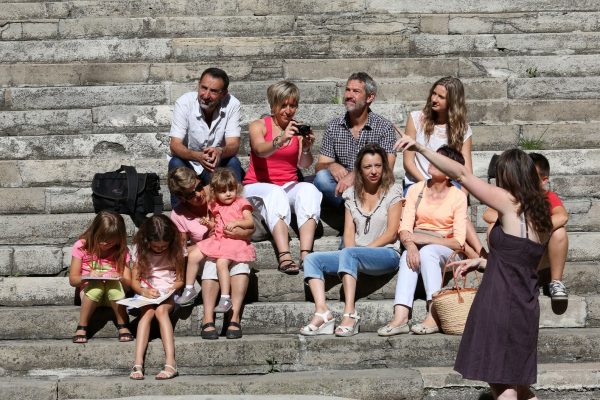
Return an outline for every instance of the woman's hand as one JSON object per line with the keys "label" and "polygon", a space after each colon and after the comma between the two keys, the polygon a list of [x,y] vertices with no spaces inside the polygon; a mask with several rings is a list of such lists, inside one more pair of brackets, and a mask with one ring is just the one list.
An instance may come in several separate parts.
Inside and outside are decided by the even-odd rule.
{"label": "woman's hand", "polygon": [[407,150],[417,151],[417,144],[415,140],[411,137],[407,135],[401,133],[401,137],[396,142],[394,146],[394,150],[398,151],[402,151]]}
{"label": "woman's hand", "polygon": [[418,272],[420,268],[420,254],[418,249],[416,245],[412,244],[408,246],[407,251],[407,263],[410,269],[416,272]]}
{"label": "woman's hand", "polygon": [[313,142],[314,142],[315,137],[313,133],[312,128],[307,136],[302,136],[302,153],[307,154],[311,152]]}
{"label": "woman's hand", "polygon": [[160,297],[160,293],[157,289],[151,288],[145,288],[142,290],[142,294],[144,297],[151,298],[156,298]]}
{"label": "woman's hand", "polygon": [[477,258],[475,259],[468,259],[456,261],[449,264],[448,265],[452,267],[456,267],[455,272],[456,276],[460,276],[464,277],[468,272],[475,270],[479,268],[485,268],[486,264],[487,264],[487,260],[483,258]]}

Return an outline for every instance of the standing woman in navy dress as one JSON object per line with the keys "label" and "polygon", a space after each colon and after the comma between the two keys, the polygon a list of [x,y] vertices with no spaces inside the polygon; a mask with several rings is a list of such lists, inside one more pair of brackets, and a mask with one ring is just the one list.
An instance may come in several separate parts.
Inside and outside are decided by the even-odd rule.
{"label": "standing woman in navy dress", "polygon": [[537,343],[539,324],[539,312],[537,276],[537,266],[545,250],[545,246],[552,229],[548,204],[540,185],[534,164],[526,153],[517,149],[506,150],[500,157],[497,166],[497,186],[491,185],[476,177],[463,166],[416,143],[414,139],[404,135],[397,144],[401,150],[414,150],[422,154],[439,169],[458,182],[483,203],[498,211],[500,217],[490,234],[490,252],[487,260],[480,258],[455,262],[457,272],[463,275],[474,268],[485,268],[485,274],[470,311],[455,363],[455,368],[464,378],[488,382],[496,399],[536,399],[529,386],[537,381]]}

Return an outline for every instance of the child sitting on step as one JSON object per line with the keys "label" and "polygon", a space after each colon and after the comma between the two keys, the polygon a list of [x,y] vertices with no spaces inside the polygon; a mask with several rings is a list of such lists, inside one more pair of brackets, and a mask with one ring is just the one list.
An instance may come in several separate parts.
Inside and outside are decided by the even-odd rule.
{"label": "child sitting on step", "polygon": [[116,303],[126,296],[122,285],[123,273],[130,260],[126,240],[127,235],[124,221],[121,215],[110,211],[101,211],[96,216],[91,224],[72,247],[72,256],[69,275],[69,282],[71,286],[80,288],[82,295],[79,323],[73,339],[73,343],[83,344],[88,342],[87,329],[90,318],[98,305],[111,307],[115,313],[117,324],[119,342],[133,341],[133,337],[127,326],[128,322],[128,316],[124,307]]}
{"label": "child sitting on step", "polygon": [[[157,298],[174,291],[179,291],[184,285],[183,278],[184,256],[182,246],[181,234],[173,222],[166,215],[158,214],[147,219],[141,226],[134,238],[135,249],[131,283],[131,287],[137,294],[149,298]],[[135,363],[130,375],[130,379],[139,380],[144,379],[144,360],[149,338],[151,323],[154,318],[158,320],[165,356],[165,368],[154,377],[158,380],[171,379],[178,375],[175,360],[174,333],[170,315],[176,305],[172,295],[158,305],[149,305],[142,307],[137,330],[136,341]]]}
{"label": "child sitting on step", "polygon": [[255,260],[256,256],[254,247],[249,240],[229,238],[224,235],[224,230],[230,231],[236,227],[247,229],[253,229],[252,206],[242,195],[242,187],[235,177],[231,170],[224,168],[217,168],[213,174],[209,187],[209,198],[208,209],[210,213],[210,218],[203,218],[201,222],[207,226],[214,234],[196,244],[189,252],[187,266],[188,270],[187,277],[193,279],[185,284],[192,285],[196,275],[194,271],[198,271],[198,265],[207,257],[216,261],[216,271],[220,288],[221,296],[215,312],[220,313],[227,313],[232,307],[230,292],[230,267],[236,263],[247,263]]}
{"label": "child sitting on step", "polygon": [[[547,200],[550,204],[551,216],[553,227],[553,231],[549,240],[546,253],[540,264],[541,268],[546,268],[549,263],[551,281],[549,285],[549,292],[552,302],[568,300],[568,295],[566,287],[562,281],[565,264],[568,251],[568,235],[566,229],[566,225],[569,217],[567,211],[558,195],[554,192],[548,190],[550,169],[549,162],[544,155],[537,153],[528,153],[533,161],[542,185],[546,191]],[[484,213],[483,218],[491,228],[497,219],[497,214],[494,209],[488,208]]]}

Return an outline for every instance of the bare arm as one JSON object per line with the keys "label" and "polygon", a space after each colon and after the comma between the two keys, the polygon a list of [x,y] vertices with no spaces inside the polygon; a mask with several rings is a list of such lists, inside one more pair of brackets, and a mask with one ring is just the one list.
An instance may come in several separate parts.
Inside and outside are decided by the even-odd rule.
{"label": "bare arm", "polygon": [[458,250],[462,249],[462,245],[454,238],[444,238],[417,232],[413,232],[412,237],[415,244],[419,245],[436,244],[444,246],[449,248],[453,250]]}
{"label": "bare arm", "polygon": [[569,217],[567,210],[562,206],[557,206],[551,210],[551,217],[553,228],[553,230],[566,226],[568,221]]}
{"label": "bare arm", "polygon": [[280,145],[293,138],[294,134],[297,130],[295,121],[290,122],[282,134],[275,136],[269,141],[264,140],[267,131],[264,120],[260,119],[252,122],[249,127],[249,131],[250,145],[253,151],[257,156],[265,158],[271,155],[277,150],[276,146]]}
{"label": "bare arm", "polygon": [[82,260],[74,257],[72,257],[69,272],[69,283],[72,287],[76,287],[80,286],[82,281],[81,278],[81,272]]}
{"label": "bare arm", "polygon": [[400,222],[400,216],[402,212],[402,202],[398,202],[390,207],[388,210],[387,219],[387,225],[386,229],[383,234],[376,239],[372,242],[368,244],[368,247],[382,247],[386,245],[390,244],[394,242],[398,239],[398,229]]}
{"label": "bare arm", "polygon": [[355,239],[356,229],[352,216],[349,209],[345,208],[344,230],[343,235],[344,247],[355,247],[356,245]]}
{"label": "bare arm", "polygon": [[202,163],[205,161],[205,158],[202,151],[197,151],[189,149],[186,145],[183,144],[183,140],[175,137],[170,137],[170,148],[171,154],[180,158],[184,160],[192,161],[196,161]]}
{"label": "bare arm", "polygon": [[[421,181],[425,179],[425,178],[419,171],[416,165],[415,156],[416,155],[415,151],[408,150],[403,152],[403,166],[406,173],[412,177],[417,181]],[[416,140],[416,129],[412,117],[413,116],[409,114],[408,120],[404,134]],[[397,149],[399,141],[397,141],[395,146]]]}
{"label": "bare arm", "polygon": [[140,277],[141,273],[137,262],[133,266],[132,272],[131,287],[135,293],[148,298],[156,298],[160,296],[160,292],[156,289],[152,288],[146,288],[141,286]]}
{"label": "bare arm", "polygon": [[248,209],[244,209],[242,212],[244,218],[240,220],[236,220],[231,222],[226,225],[225,229],[230,231],[237,227],[239,227],[245,229],[254,229],[254,221],[252,216],[252,212]]}
{"label": "bare arm", "polygon": [[308,136],[302,136],[301,139],[299,137],[300,144],[299,148],[298,163],[298,167],[303,169],[307,169],[312,165],[313,161],[313,157],[311,149],[312,148],[312,144],[314,140],[314,135],[311,128],[311,130]]}

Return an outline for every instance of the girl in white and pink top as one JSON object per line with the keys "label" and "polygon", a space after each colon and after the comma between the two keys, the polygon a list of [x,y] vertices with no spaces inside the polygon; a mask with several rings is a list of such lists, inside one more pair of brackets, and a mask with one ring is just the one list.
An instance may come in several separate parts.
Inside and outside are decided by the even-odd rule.
{"label": "girl in white and pink top", "polygon": [[[183,286],[184,257],[181,236],[180,232],[172,221],[164,215],[158,214],[147,219],[142,225],[134,238],[135,249],[131,283],[132,289],[139,295],[149,298],[157,298],[171,292],[180,290]],[[163,369],[156,375],[155,379],[170,379],[178,375],[175,360],[174,335],[170,315],[175,306],[173,294],[161,303],[142,307],[137,332],[135,362],[129,378],[136,380],[144,379],[144,357],[148,343],[151,323],[154,318],[158,320],[166,361]]]}

